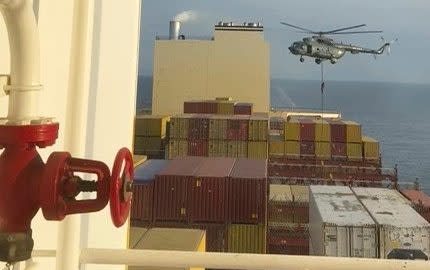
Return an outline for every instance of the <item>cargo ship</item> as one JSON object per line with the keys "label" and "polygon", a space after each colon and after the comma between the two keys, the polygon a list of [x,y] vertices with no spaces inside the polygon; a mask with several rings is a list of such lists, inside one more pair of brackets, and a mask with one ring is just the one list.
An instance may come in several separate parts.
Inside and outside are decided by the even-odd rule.
{"label": "cargo ship", "polygon": [[[145,156],[146,160],[136,167],[133,204],[131,212],[131,229],[151,234],[152,228],[197,229],[206,231],[206,251],[217,252],[255,253],[373,258],[411,258],[428,260],[430,248],[429,197],[419,190],[400,190],[397,168],[383,168],[379,141],[363,134],[361,124],[342,118],[341,112],[291,109],[272,109],[269,104],[268,47],[262,36],[263,26],[258,23],[237,24],[221,22],[214,27],[214,37],[209,40],[199,40],[179,34],[180,22],[170,22],[170,37],[156,37],[154,48],[154,64],[152,114],[136,115],[134,148],[135,154]],[[257,64],[255,69],[244,66],[251,61]],[[145,248],[137,244],[129,248]],[[243,74],[244,69],[251,74]],[[396,204],[397,211],[391,209]]]}

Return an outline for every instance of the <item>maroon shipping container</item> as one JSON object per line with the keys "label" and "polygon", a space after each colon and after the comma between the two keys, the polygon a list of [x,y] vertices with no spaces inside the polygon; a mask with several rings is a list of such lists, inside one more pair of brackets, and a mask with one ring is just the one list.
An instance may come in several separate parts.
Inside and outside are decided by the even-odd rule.
{"label": "maroon shipping container", "polygon": [[303,157],[311,157],[315,156],[315,142],[311,141],[301,141],[300,144],[300,155]]}
{"label": "maroon shipping container", "polygon": [[194,173],[202,162],[202,158],[196,157],[184,157],[172,160],[155,178],[154,197],[154,212],[153,219],[156,221],[185,221],[188,219],[187,198],[188,183],[192,180]]}
{"label": "maroon shipping container", "polygon": [[303,141],[307,141],[314,142],[315,140],[315,122],[311,119],[299,119],[300,127],[300,140]]}
{"label": "maroon shipping container", "polygon": [[191,114],[200,112],[199,111],[199,106],[200,106],[198,101],[187,101],[185,102],[184,103],[184,113]]}
{"label": "maroon shipping container", "polygon": [[228,178],[235,164],[235,159],[231,158],[208,158],[203,160],[199,167],[196,171],[193,179],[190,183],[189,191],[188,193],[189,217],[191,222],[213,222],[222,223],[227,220],[226,189]]}
{"label": "maroon shipping container", "polygon": [[331,155],[334,157],[347,157],[347,144],[345,143],[336,142],[332,142],[331,145]]}
{"label": "maroon shipping container", "polygon": [[423,191],[419,190],[401,190],[401,193],[409,200],[414,204],[414,207],[419,214],[423,217],[429,222],[430,222],[430,196],[424,193]]}
{"label": "maroon shipping container", "polygon": [[206,141],[209,137],[209,118],[210,116],[206,114],[199,114],[194,116],[188,120],[189,122],[188,139],[206,139]]}
{"label": "maroon shipping container", "polygon": [[340,142],[345,143],[346,141],[347,132],[346,129],[346,125],[343,121],[339,120],[328,120],[328,121],[330,125],[331,141],[334,142]]}
{"label": "maroon shipping container", "polygon": [[266,223],[267,203],[267,160],[237,159],[236,163],[233,169],[228,182],[227,194],[229,209],[229,221],[233,223]]}
{"label": "maroon shipping container", "polygon": [[234,106],[234,114],[237,115],[251,115],[253,110],[253,104],[251,103],[236,103]]}
{"label": "maroon shipping container", "polygon": [[227,120],[227,139],[230,140],[248,140],[249,124],[249,117],[243,116],[235,116]]}
{"label": "maroon shipping container", "polygon": [[208,156],[208,140],[194,139],[190,139],[188,142],[188,155],[191,156],[200,156],[204,157]]}
{"label": "maroon shipping container", "polygon": [[133,186],[133,202],[131,208],[131,216],[130,218],[132,222],[137,223],[146,222],[150,223],[152,221],[153,211],[153,201],[154,181],[148,181],[141,183],[135,183]]}

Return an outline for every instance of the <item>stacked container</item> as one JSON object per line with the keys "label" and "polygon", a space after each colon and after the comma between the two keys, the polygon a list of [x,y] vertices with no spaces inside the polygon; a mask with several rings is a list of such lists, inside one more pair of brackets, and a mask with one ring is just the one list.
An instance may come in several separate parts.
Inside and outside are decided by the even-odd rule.
{"label": "stacked container", "polygon": [[269,126],[269,118],[267,114],[255,114],[250,116],[249,122],[248,143],[248,158],[255,159],[267,159],[268,155],[268,148]]}
{"label": "stacked container", "polygon": [[419,213],[429,222],[430,222],[430,196],[424,193],[423,191],[419,190],[401,190],[401,192],[407,199],[411,201],[413,205],[415,210]]}
{"label": "stacked container", "polygon": [[135,117],[135,126],[134,149],[134,153],[141,155],[146,155],[150,158],[164,158],[165,142],[168,122],[171,117],[165,116],[145,115],[141,115]]}
{"label": "stacked container", "polygon": [[231,98],[218,98],[215,100],[210,100],[188,101],[184,102],[184,108],[183,112],[186,114],[209,114],[232,115],[251,115],[253,111],[253,104],[244,102],[236,102],[231,100]]}

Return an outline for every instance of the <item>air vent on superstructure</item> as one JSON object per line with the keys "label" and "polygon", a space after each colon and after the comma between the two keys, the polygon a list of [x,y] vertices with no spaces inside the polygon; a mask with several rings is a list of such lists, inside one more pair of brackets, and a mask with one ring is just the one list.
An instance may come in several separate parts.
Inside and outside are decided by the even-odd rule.
{"label": "air vent on superstructure", "polygon": [[169,39],[172,40],[177,40],[179,39],[180,25],[181,23],[178,21],[170,21],[169,35]]}

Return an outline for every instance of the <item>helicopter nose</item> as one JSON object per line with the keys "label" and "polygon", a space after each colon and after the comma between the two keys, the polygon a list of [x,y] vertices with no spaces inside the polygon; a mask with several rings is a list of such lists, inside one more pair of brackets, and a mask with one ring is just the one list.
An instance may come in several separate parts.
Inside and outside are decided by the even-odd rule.
{"label": "helicopter nose", "polygon": [[294,46],[291,46],[287,48],[289,49],[291,53],[294,53],[295,51],[293,47]]}

